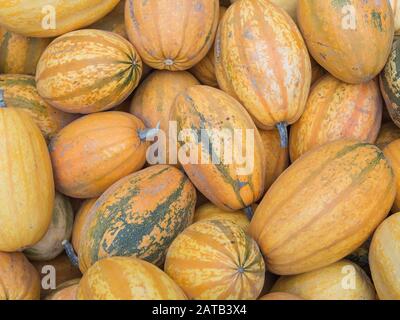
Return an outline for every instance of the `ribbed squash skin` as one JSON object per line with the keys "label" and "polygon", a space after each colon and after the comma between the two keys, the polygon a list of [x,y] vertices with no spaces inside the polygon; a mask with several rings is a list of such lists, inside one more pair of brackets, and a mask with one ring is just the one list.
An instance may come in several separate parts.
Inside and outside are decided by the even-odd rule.
{"label": "ribbed squash skin", "polygon": [[[0,8],[2,8],[0,15],[0,24],[12,31],[26,36],[39,37],[54,37],[68,32],[74,30],[82,28],[91,24],[103,17],[113,9],[118,4],[119,0],[25,0],[20,0],[14,1],[4,0],[0,0]],[[48,18],[50,10],[46,9],[50,6],[54,8],[55,20],[55,28],[48,28],[47,25],[50,21]]]}
{"label": "ribbed squash skin", "polygon": [[400,32],[400,1],[398,0],[389,0],[393,10],[394,20],[394,27],[395,33],[397,36]]}
{"label": "ribbed squash skin", "polygon": [[0,46],[1,50],[0,57],[0,74],[18,74],[35,75],[37,64],[41,55],[50,42],[50,39],[42,38],[29,38],[9,31],[2,27],[0,27]]}
{"label": "ribbed squash skin", "polygon": [[275,293],[270,293],[260,298],[259,300],[303,300],[303,299],[295,295],[287,293],[281,292],[273,292]]}
{"label": "ribbed squash skin", "polygon": [[219,4],[218,0],[169,0],[163,1],[155,0],[141,1],[127,0],[125,10],[125,21],[129,38],[139,53],[145,63],[156,69],[165,69],[175,71],[189,69],[205,57],[212,45],[218,25],[219,9]]}
{"label": "ribbed squash skin", "polygon": [[[298,275],[281,277],[272,288],[272,292],[285,292],[296,295],[308,300],[375,300],[376,296],[375,290],[371,281],[362,269],[357,265],[347,260],[342,260],[326,267],[310,272]],[[354,279],[355,287],[352,287],[352,279]]]}
{"label": "ribbed squash skin", "polygon": [[370,248],[369,259],[373,280],[380,300],[400,300],[400,280],[399,276],[400,268],[400,213],[396,213],[388,218],[379,226],[374,235]]}
{"label": "ribbed squash skin", "polygon": [[263,258],[255,241],[249,236],[236,224],[227,220],[208,220],[195,223],[182,232],[173,242],[168,250],[164,270],[185,292],[189,299],[206,300],[255,300],[259,295],[264,285],[265,267]]}
{"label": "ribbed squash skin", "polygon": [[[197,161],[188,161],[184,163],[179,159],[185,171],[198,190],[203,194],[213,203],[224,210],[231,211],[242,209],[254,203],[263,195],[265,188],[265,156],[260,135],[252,120],[244,108],[234,99],[220,90],[206,86],[193,86],[178,95],[170,114],[170,120],[177,122],[178,132],[188,129],[191,136],[188,141],[196,142],[193,148],[197,148],[199,154]],[[212,141],[221,137],[218,130],[226,130],[234,136],[234,131],[242,133],[242,139],[236,139],[236,145],[242,145],[242,154],[246,155],[246,129],[250,129],[255,141],[251,146],[251,150],[247,150],[253,163],[252,172],[239,175],[237,169],[243,169],[246,165],[240,165],[233,155],[230,165],[228,162],[229,152],[218,152],[217,147],[210,145],[211,151],[207,150],[210,160],[213,154],[217,154],[219,158],[216,164],[211,161],[201,163],[201,157],[202,149],[206,149],[206,145],[196,133],[203,129],[203,135]],[[181,148],[185,143],[178,141]]]}
{"label": "ribbed squash skin", "polygon": [[291,127],[290,136],[290,156],[292,161],[296,160],[302,155],[308,151],[332,141],[341,139],[350,138],[371,143],[375,143],[381,125],[382,115],[382,106],[383,102],[381,96],[378,83],[374,80],[360,85],[353,85],[345,83],[337,79],[330,75],[326,75],[315,84],[312,89],[308,99],[305,111],[300,119]]}
{"label": "ribbed squash skin", "polygon": [[382,124],[378,137],[375,144],[382,150],[388,145],[392,142],[398,139],[400,139],[400,128],[395,125],[392,121]]}
{"label": "ribbed squash skin", "polygon": [[15,252],[32,245],[39,241],[45,234],[51,222],[54,198],[54,186],[52,168],[49,154],[46,143],[38,127],[26,113],[18,109],[5,107],[0,109],[0,209],[0,251],[7,252]]}
{"label": "ribbed squash skin", "polygon": [[[357,84],[371,80],[381,71],[387,60],[392,43],[394,31],[394,21],[389,2],[369,0],[363,1],[356,0],[338,1],[319,1],[299,0],[298,7],[298,23],[311,54],[317,62],[338,79],[348,83]],[[350,8],[354,8],[354,12]]]}
{"label": "ribbed squash skin", "polygon": [[99,20],[93,24],[88,28],[92,29],[98,29],[113,32],[127,39],[128,37],[126,30],[124,17],[125,1],[119,1],[118,5],[108,14],[103,18]]}
{"label": "ribbed squash skin", "polygon": [[114,257],[101,260],[96,263],[85,273],[79,284],[78,292],[77,296],[78,300],[186,300],[187,298],[181,289],[162,271],[155,266],[145,261],[130,257]]}
{"label": "ribbed squash skin", "polygon": [[88,199],[84,201],[75,216],[75,219],[72,232],[72,237],[71,242],[74,249],[77,254],[79,253],[79,245],[81,237],[85,227],[85,225],[88,220],[90,210],[97,200],[97,198],[92,198],[94,199]]}
{"label": "ribbed squash skin", "polygon": [[142,62],[134,47],[125,39],[114,33],[106,31],[90,29],[85,29],[71,32],[63,35],[54,40],[46,49],[40,59],[37,67],[36,78],[38,92],[44,99],[55,107],[66,112],[86,114],[110,109],[122,103],[132,92],[140,80],[142,72]]}
{"label": "ribbed squash skin", "polygon": [[80,279],[74,279],[64,283],[59,286],[48,296],[47,296],[45,300],[66,300],[70,301],[72,300],[76,300],[77,293]]}
{"label": "ribbed squash skin", "polygon": [[230,212],[222,210],[216,206],[211,203],[206,203],[196,208],[194,216],[194,222],[197,222],[207,220],[222,220],[220,219],[228,220],[235,223],[239,226],[245,231],[248,229],[250,222],[247,217],[243,210],[240,211]]}
{"label": "ribbed squash skin", "polygon": [[280,8],[268,1],[260,0],[243,0],[235,3],[229,7],[221,22],[217,35],[215,48],[216,62],[216,74],[220,88],[240,100],[252,116],[259,128],[264,129],[271,129],[279,123],[291,124],[297,121],[303,112],[311,83],[311,68],[310,59],[304,41],[293,20]]}
{"label": "ribbed squash skin", "polygon": [[388,214],[395,197],[395,179],[393,171],[383,154],[378,148],[370,144],[352,140],[338,140],[311,151],[302,157],[283,173],[269,190],[257,209],[249,228],[250,233],[258,243],[265,256],[270,272],[282,275],[297,274],[314,270],[338,261],[362,245]]}
{"label": "ribbed squash skin", "polygon": [[117,182],[104,193],[90,210],[88,219],[81,237],[79,248],[79,262],[81,271],[84,272],[98,260],[111,256],[133,256],[150,262],[159,265],[163,263],[167,249],[176,236],[192,223],[196,200],[196,194],[195,189],[187,177],[179,170],[172,166],[159,165],[150,167],[126,177]]}
{"label": "ribbed squash skin", "polygon": [[39,300],[40,296],[40,279],[38,273],[22,253],[6,253],[0,252],[0,300]]}
{"label": "ribbed squash skin", "polygon": [[56,185],[59,191],[71,197],[87,199],[100,196],[107,188],[120,179],[131,173],[141,169],[145,162],[148,143],[140,139],[138,131],[144,129],[144,125],[141,120],[127,113],[113,111],[92,114],[78,119],[61,130],[51,141],[50,150],[53,166]]}
{"label": "ribbed squash skin", "polygon": [[68,198],[57,192],[56,191],[52,219],[51,223],[44,237],[37,243],[24,251],[29,260],[33,260],[48,261],[58,256],[64,249],[62,245],[63,240],[69,240],[71,236],[74,218],[74,215],[71,204]]}
{"label": "ribbed squash skin", "polygon": [[76,118],[76,116],[58,110],[47,103],[40,97],[37,91],[34,77],[27,75],[11,75],[5,74],[0,76],[0,87],[4,92],[4,98],[8,108],[17,108],[29,114],[40,129],[47,142],[61,129]]}
{"label": "ribbed squash skin", "polygon": [[383,150],[386,157],[389,161],[393,169],[394,173],[396,177],[396,197],[394,202],[393,207],[394,212],[398,212],[400,209],[400,139],[397,139],[386,146]]}

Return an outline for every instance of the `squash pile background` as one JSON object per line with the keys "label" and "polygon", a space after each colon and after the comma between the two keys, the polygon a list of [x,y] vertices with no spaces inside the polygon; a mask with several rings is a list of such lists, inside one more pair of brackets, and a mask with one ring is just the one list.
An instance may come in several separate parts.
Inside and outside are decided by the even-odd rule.
{"label": "squash pile background", "polygon": [[[99,300],[115,299],[138,300],[232,299],[245,300],[351,300],[400,299],[400,91],[400,44],[395,35],[400,32],[400,1],[222,0],[156,0],[0,1],[0,299]],[[238,175],[239,163],[217,164],[169,163],[173,143],[182,148],[183,141],[174,142],[169,135],[171,121],[177,122],[178,130],[193,129],[192,134],[201,130],[254,130],[253,171]],[[167,164],[153,164],[148,157],[153,145],[149,140],[159,129],[167,133],[167,152],[157,154],[167,159]],[[43,6],[56,14],[55,28],[43,28]],[[44,286],[52,269],[56,271],[55,287]],[[212,145],[205,153],[213,157],[218,147]],[[203,141],[196,141],[197,151],[204,151]]]}

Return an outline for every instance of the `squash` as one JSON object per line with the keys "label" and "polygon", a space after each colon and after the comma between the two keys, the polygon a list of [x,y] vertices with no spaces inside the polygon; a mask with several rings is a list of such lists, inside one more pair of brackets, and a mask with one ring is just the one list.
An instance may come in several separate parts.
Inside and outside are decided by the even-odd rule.
{"label": "squash", "polygon": [[8,108],[17,108],[29,114],[40,129],[47,142],[62,128],[72,121],[77,118],[75,115],[65,113],[54,108],[43,100],[39,95],[37,91],[34,77],[27,75],[4,75],[0,75],[0,90],[4,90],[4,99]]}
{"label": "squash", "polygon": [[29,115],[16,108],[8,108],[4,100],[3,90],[0,90],[0,152],[1,156],[0,167],[0,251],[7,252],[19,251],[38,242],[45,234],[51,222],[54,198],[54,187],[53,176],[50,158],[45,140],[40,131]]}
{"label": "squash", "polygon": [[217,35],[215,48],[216,64],[216,75],[220,88],[238,99],[245,107],[252,116],[259,129],[270,130],[277,126],[280,131],[282,147],[287,147],[287,126],[296,122],[300,117],[304,110],[311,83],[311,65],[306,46],[300,33],[292,19],[280,8],[268,1],[260,0],[246,0],[236,2],[229,7],[221,22]]}
{"label": "squash", "polygon": [[280,144],[280,136],[278,130],[271,130],[267,131],[263,130],[259,130],[260,135],[263,142],[264,150],[265,150],[266,162],[268,164],[265,169],[266,173],[266,189],[269,189],[270,187],[282,173],[288,168],[289,164],[289,152],[288,148],[282,148]]}
{"label": "squash", "polygon": [[196,200],[196,194],[195,189],[187,177],[179,170],[171,166],[158,165],[149,167],[122,179],[110,187],[96,202],[90,211],[82,233],[79,248],[79,266],[83,273],[98,260],[111,256],[134,256],[160,266],[164,261],[166,251],[175,237],[192,223]]}
{"label": "squash", "polygon": [[197,222],[207,220],[219,220],[223,219],[228,220],[235,223],[239,226],[245,231],[248,229],[250,222],[244,211],[239,211],[231,212],[222,210],[216,206],[211,203],[206,203],[196,208],[194,216],[194,222]]}
{"label": "squash", "polygon": [[88,199],[83,202],[79,210],[76,214],[72,232],[72,238],[71,242],[74,249],[76,253],[79,253],[79,245],[83,230],[85,225],[88,220],[90,210],[97,200],[97,198],[91,198],[93,199]]}
{"label": "squash", "polygon": [[310,53],[317,62],[335,77],[347,83],[358,84],[369,81],[376,77],[383,68],[389,55],[394,33],[394,21],[389,1],[361,1],[357,0],[337,1],[320,1],[298,0],[298,23],[308,47]]}
{"label": "squash", "polygon": [[287,293],[281,292],[273,292],[275,293],[270,293],[263,296],[264,297],[259,298],[259,300],[288,300],[286,301],[293,300],[303,300],[303,299],[295,295]]}
{"label": "squash", "polygon": [[284,276],[279,279],[272,288],[272,292],[284,292],[298,296],[308,300],[376,300],[376,294],[372,282],[361,268],[357,265],[347,260],[343,260],[317,270],[294,276]]}
{"label": "squash", "polygon": [[218,25],[219,9],[219,4],[218,0],[173,0],[165,1],[153,0],[141,1],[127,0],[125,10],[125,20],[128,36],[130,40],[138,51],[144,62],[155,69],[176,71],[189,69],[205,57],[212,45]]}
{"label": "squash", "polygon": [[[295,22],[297,18],[297,8],[298,0],[270,0],[270,2],[280,7],[286,11]],[[231,4],[239,0],[230,0]]]}
{"label": "squash", "polygon": [[37,64],[41,55],[50,42],[50,39],[44,38],[30,38],[11,32],[0,26],[0,46],[1,50],[0,65],[0,74],[16,74],[35,75]]}
{"label": "squash", "polygon": [[[179,147],[178,154],[178,159],[186,173],[197,188],[202,193],[214,204],[226,211],[234,211],[248,207],[255,202],[264,194],[265,186],[265,154],[262,141],[258,131],[251,118],[241,104],[223,91],[207,86],[194,86],[187,89],[178,95],[170,114],[170,121],[176,121],[179,134],[177,138]],[[244,160],[238,158],[239,152],[233,152],[240,150],[241,155],[247,154]],[[224,148],[220,147],[223,142]]]}
{"label": "squash", "polygon": [[265,269],[264,261],[256,242],[249,236],[236,224],[228,220],[207,220],[193,224],[181,233],[173,242],[168,250],[164,270],[183,290],[189,299],[204,300],[255,300],[259,295],[264,285]]}
{"label": "squash", "polygon": [[400,280],[399,276],[400,268],[400,213],[396,213],[385,220],[378,228],[374,234],[371,244],[369,254],[369,259],[373,281],[380,300],[400,300]]}
{"label": "squash", "polygon": [[141,169],[145,163],[148,143],[142,140],[140,134],[145,128],[141,120],[132,115],[122,112],[113,111],[92,114],[81,118],[73,122],[61,130],[52,140],[49,148],[52,160],[56,185],[59,191],[71,197],[87,199],[100,196],[107,188],[120,179],[131,173]]}
{"label": "squash", "polygon": [[142,62],[135,49],[127,40],[112,32],[90,29],[71,32],[57,38],[45,50],[38,63],[36,75],[37,89],[40,95],[49,103],[60,110],[71,113],[81,113],[86,114],[110,109],[122,103],[132,92],[138,84],[142,71]]}
{"label": "squash", "polygon": [[186,300],[186,297],[182,290],[162,271],[150,263],[133,257],[111,257],[96,262],[84,275],[79,284],[77,296],[78,300]]}
{"label": "squash", "polygon": [[395,125],[391,120],[390,122],[384,123],[382,125],[377,139],[375,144],[382,150],[389,144],[394,141],[398,139],[400,139],[400,128]]}
{"label": "squash", "polygon": [[20,0],[16,1],[0,0],[0,24],[9,30],[22,35],[34,37],[54,37],[68,32],[74,30],[82,28],[91,24],[103,17],[113,9],[118,4],[119,0]]}
{"label": "squash", "polygon": [[39,242],[25,250],[24,253],[30,261],[31,260],[48,261],[58,256],[64,249],[62,245],[63,240],[70,239],[72,231],[74,216],[71,204],[68,198],[57,192],[56,191],[52,220],[50,226],[45,235]]}
{"label": "squash", "polygon": [[394,25],[395,35],[396,35],[400,34],[400,1],[398,0],[389,0],[393,10],[394,20]]}
{"label": "squash", "polygon": [[[195,66],[190,69],[190,71],[202,84],[214,87],[218,87],[218,83],[216,78],[215,69],[215,45],[213,44],[207,55],[199,62]],[[224,7],[220,7],[219,19],[221,20],[227,9]]]}
{"label": "squash", "polygon": [[400,147],[400,139],[397,139],[386,146],[383,150],[384,153],[386,157],[389,161],[393,169],[396,179],[395,178],[396,188],[396,197],[393,206],[393,211],[397,213],[400,209],[400,159],[399,155]]}
{"label": "squash", "polygon": [[121,36],[126,39],[129,39],[126,30],[124,16],[125,2],[120,0],[116,7],[108,14],[103,18],[99,20],[87,28],[92,29],[96,29],[108,31],[113,32]]}
{"label": "squash", "polygon": [[395,198],[395,178],[392,168],[382,152],[374,145],[353,140],[339,140],[327,144],[305,154],[283,173],[269,190],[258,207],[249,228],[249,232],[258,243],[266,259],[268,268],[271,272],[281,275],[291,275],[311,271],[333,263],[345,257],[363,244],[388,214]]}
{"label": "squash", "polygon": [[353,85],[345,83],[337,79],[330,75],[325,75],[312,89],[308,99],[305,111],[299,121],[291,127],[290,136],[290,155],[292,163],[305,153],[317,147],[332,141],[341,139],[350,138],[371,143],[375,143],[381,125],[382,115],[382,100],[378,83],[374,80],[358,85]]}
{"label": "squash", "polygon": [[69,281],[68,281],[60,285],[49,295],[44,299],[46,300],[76,300],[77,293],[80,279],[74,279]]}

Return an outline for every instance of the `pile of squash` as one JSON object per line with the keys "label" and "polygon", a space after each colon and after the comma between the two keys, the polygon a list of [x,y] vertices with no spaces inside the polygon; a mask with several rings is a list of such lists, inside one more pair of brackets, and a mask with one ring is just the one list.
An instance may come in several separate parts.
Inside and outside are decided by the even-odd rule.
{"label": "pile of squash", "polygon": [[[338,299],[351,300],[400,299],[400,111],[400,43],[394,34],[400,33],[400,1],[228,0],[120,0],[0,0],[0,299],[101,300],[173,300],[202,299],[269,300]],[[245,172],[236,157],[233,162],[215,143],[207,144],[194,133],[205,132],[210,142],[219,131],[253,132],[252,144],[242,143],[239,151],[251,155],[252,169]],[[174,156],[173,147],[184,149],[186,141],[193,141],[194,149],[211,158],[220,156],[217,162],[201,163],[191,160],[187,150]],[[180,132],[191,132],[179,142],[171,132],[172,122]],[[166,133],[166,149],[154,150],[161,132]]]}

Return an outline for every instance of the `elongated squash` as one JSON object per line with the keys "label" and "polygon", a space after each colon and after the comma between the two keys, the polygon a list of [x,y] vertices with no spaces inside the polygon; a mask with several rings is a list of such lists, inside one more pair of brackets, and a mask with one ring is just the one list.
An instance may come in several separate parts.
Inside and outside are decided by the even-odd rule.
{"label": "elongated squash", "polygon": [[396,197],[394,202],[393,209],[394,212],[398,212],[400,209],[400,148],[400,139],[397,139],[386,146],[383,150],[383,151],[385,155],[389,161],[392,167],[396,177]]}
{"label": "elongated squash", "polygon": [[287,125],[292,124],[299,119],[304,110],[311,82],[311,65],[309,55],[302,37],[294,22],[283,10],[269,1],[259,0],[242,0],[234,3],[227,11],[222,20],[217,34],[215,50],[216,60],[216,74],[220,88],[240,100],[253,118],[260,129],[270,130],[277,126],[281,134],[281,143],[283,147],[287,147]]}
{"label": "elongated squash", "polygon": [[189,299],[210,300],[255,300],[259,295],[264,285],[265,267],[263,258],[255,241],[249,236],[236,224],[227,220],[206,220],[194,224],[182,232],[173,242],[168,250],[164,270],[184,291]]}
{"label": "elongated squash", "polygon": [[78,300],[186,300],[187,298],[181,289],[162,271],[155,266],[147,262],[136,258],[128,257],[111,257],[99,261],[90,268],[84,275],[79,284],[77,296]]}
{"label": "elongated squash", "polygon": [[395,198],[395,178],[392,168],[382,152],[376,146],[353,140],[339,140],[327,144],[307,153],[286,170],[269,190],[257,209],[249,228],[250,233],[258,243],[266,259],[270,271],[280,275],[291,275],[311,271],[333,263],[343,258],[362,245],[388,214]]}
{"label": "elongated squash", "polygon": [[158,265],[163,263],[167,249],[176,236],[192,223],[196,200],[195,189],[187,177],[179,170],[172,166],[159,165],[149,167],[122,179],[110,187],[98,200],[90,210],[88,219],[81,237],[79,248],[79,265],[82,272],[84,272],[97,261],[110,256],[134,256]]}
{"label": "elongated squash", "polygon": [[388,1],[377,1],[371,0],[361,1],[357,0],[335,1],[319,1],[299,0],[298,7],[298,22],[309,50],[314,59],[330,73],[337,78],[348,83],[357,84],[370,81],[378,75],[383,68],[389,55],[394,33],[394,21],[392,11]]}
{"label": "elongated squash", "polygon": [[77,254],[79,253],[79,245],[82,234],[85,228],[85,225],[89,219],[89,214],[90,210],[97,200],[97,198],[92,198],[94,199],[88,199],[84,201],[75,216],[75,219],[72,232],[72,238],[71,242],[74,249]]}
{"label": "elongated squash", "polygon": [[325,75],[312,89],[308,99],[305,111],[299,121],[291,127],[290,136],[290,155],[292,163],[305,153],[317,147],[332,141],[341,139],[350,138],[371,143],[375,143],[381,125],[382,115],[382,100],[378,83],[374,80],[358,85],[353,85],[345,83],[337,79],[330,75]]}
{"label": "elongated squash", "polygon": [[45,300],[76,300],[79,283],[80,279],[75,279],[68,281],[58,286],[57,287],[51,294],[47,296]]}
{"label": "elongated squash", "polygon": [[398,139],[400,139],[400,128],[395,125],[392,121],[382,124],[382,126],[375,144],[382,150],[388,145],[392,142]]}
{"label": "elongated squash", "polygon": [[223,210],[234,211],[248,207],[255,202],[263,195],[265,188],[265,169],[266,165],[263,144],[258,131],[251,118],[241,104],[227,94],[220,90],[206,86],[193,86],[178,95],[170,114],[170,121],[176,121],[179,134],[177,138],[179,146],[178,159],[187,174],[198,190],[212,202]]}

